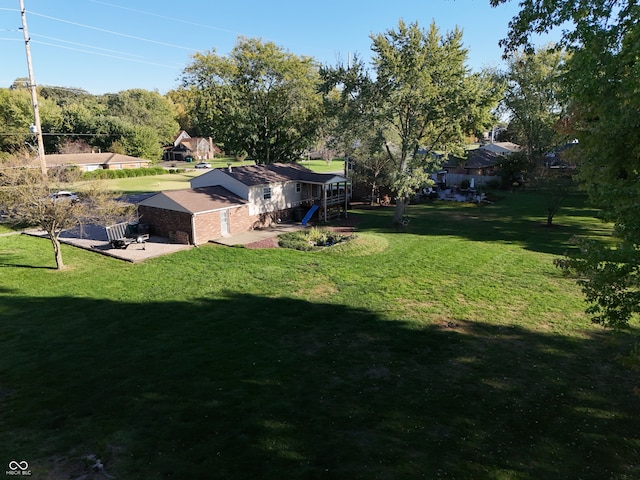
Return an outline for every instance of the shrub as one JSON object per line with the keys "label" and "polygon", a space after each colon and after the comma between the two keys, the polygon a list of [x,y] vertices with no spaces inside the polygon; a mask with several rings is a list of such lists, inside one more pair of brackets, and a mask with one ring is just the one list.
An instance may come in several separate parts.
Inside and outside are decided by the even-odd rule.
{"label": "shrub", "polygon": [[84,172],[82,175],[82,179],[86,180],[95,179],[109,179],[145,176],[160,175],[168,173],[163,167],[147,167],[145,168],[132,169],[110,170],[101,169],[88,172]]}
{"label": "shrub", "polygon": [[347,239],[344,236],[326,229],[321,229],[313,226],[310,230],[285,233],[279,237],[279,243],[280,247],[306,251],[318,250],[330,246],[337,244]]}
{"label": "shrub", "polygon": [[495,190],[499,189],[501,185],[501,181],[498,179],[492,179],[484,183],[487,189]]}

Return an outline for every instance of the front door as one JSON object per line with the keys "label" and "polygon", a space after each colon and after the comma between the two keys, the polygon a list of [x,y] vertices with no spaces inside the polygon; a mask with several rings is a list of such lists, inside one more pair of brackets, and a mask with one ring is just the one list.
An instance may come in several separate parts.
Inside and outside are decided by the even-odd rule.
{"label": "front door", "polygon": [[221,231],[221,235],[224,236],[229,234],[229,219],[228,210],[222,210],[220,211]]}

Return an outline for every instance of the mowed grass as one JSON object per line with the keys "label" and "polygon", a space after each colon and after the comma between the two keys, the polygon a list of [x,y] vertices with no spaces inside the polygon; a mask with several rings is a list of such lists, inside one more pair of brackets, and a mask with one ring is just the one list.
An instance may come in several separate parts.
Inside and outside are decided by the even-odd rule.
{"label": "mowed grass", "polygon": [[518,194],[484,207],[443,203],[410,206],[407,232],[398,233],[389,228],[392,209],[354,210],[349,216],[358,222],[359,238],[320,253],[278,249],[253,250],[210,245],[133,265],[63,245],[68,270],[56,272],[49,242],[25,236],[0,237],[0,462],[28,460],[34,478],[77,478],[88,472],[90,453],[102,459],[107,473],[121,479],[205,478],[210,479],[407,479],[412,478],[511,479],[571,478],[620,479],[640,478],[640,398],[637,363],[638,328],[615,334],[592,325],[583,312],[585,306],[577,285],[552,266],[553,259],[570,247],[570,236],[580,233],[609,242],[610,227],[600,224],[579,197],[573,197],[551,228],[541,227],[545,213],[536,194]]}
{"label": "mowed grass", "polygon": [[[210,170],[203,169],[185,170],[180,173],[169,173],[162,175],[134,177],[105,180],[101,180],[107,190],[128,194],[134,194],[161,191],[184,189],[189,188],[189,180]],[[74,188],[82,190],[84,182],[79,182]]]}

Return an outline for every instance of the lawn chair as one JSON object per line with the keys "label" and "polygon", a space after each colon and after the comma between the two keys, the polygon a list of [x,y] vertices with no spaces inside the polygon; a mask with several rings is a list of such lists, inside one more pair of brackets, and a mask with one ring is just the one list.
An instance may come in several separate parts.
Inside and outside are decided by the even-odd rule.
{"label": "lawn chair", "polygon": [[144,251],[146,248],[146,242],[149,238],[148,229],[148,225],[136,223],[137,224],[131,224],[127,222],[123,222],[117,224],[105,227],[105,228],[109,242],[112,248],[126,249],[131,243],[142,244]]}

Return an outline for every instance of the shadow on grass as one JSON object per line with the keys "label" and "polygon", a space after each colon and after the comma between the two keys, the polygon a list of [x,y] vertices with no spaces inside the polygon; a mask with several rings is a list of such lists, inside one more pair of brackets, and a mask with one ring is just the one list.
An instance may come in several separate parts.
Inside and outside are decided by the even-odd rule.
{"label": "shadow on grass", "polygon": [[640,477],[640,400],[633,386],[634,377],[614,360],[616,353],[628,347],[632,333],[617,336],[590,334],[578,339],[456,319],[420,329],[398,322],[380,321],[372,312],[297,300],[230,294],[225,298],[185,302],[131,304],[80,298],[42,298],[0,297],[2,366],[0,370],[0,423],[7,434],[0,441],[0,460],[26,459],[35,473],[47,478],[76,478],[85,472],[77,458],[92,452],[102,457],[108,473],[119,478],[297,479],[302,478],[364,479],[377,478],[578,478],[589,479]]}
{"label": "shadow on grass", "polygon": [[0,260],[0,268],[5,267],[17,268],[32,269],[57,270],[56,269],[56,267],[46,266],[29,265],[25,264],[15,264],[7,262]]}
{"label": "shadow on grass", "polygon": [[[512,194],[505,193],[505,198],[490,205],[481,205],[444,201],[414,205],[409,205],[407,212],[410,222],[405,232],[409,234],[441,236],[456,236],[475,241],[486,241],[518,244],[530,250],[545,253],[562,254],[575,248],[570,241],[573,236],[589,236],[605,241],[611,241],[611,228],[601,223],[596,217],[597,211],[585,205],[586,199],[583,195],[574,194],[568,198],[550,227],[546,225],[545,199],[537,193],[525,192]],[[352,212],[351,217],[361,216],[367,220],[361,228],[390,232],[394,231],[391,225],[394,206],[388,207],[369,208]]]}

